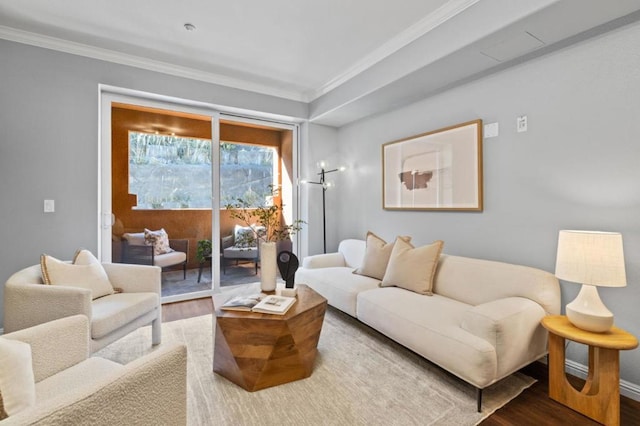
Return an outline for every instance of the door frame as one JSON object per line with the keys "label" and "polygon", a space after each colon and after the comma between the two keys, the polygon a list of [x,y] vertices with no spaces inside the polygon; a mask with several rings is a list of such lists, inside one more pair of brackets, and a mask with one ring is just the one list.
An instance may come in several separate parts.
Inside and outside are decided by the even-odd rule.
{"label": "door frame", "polygon": [[[210,116],[212,129],[212,205],[212,253],[220,253],[220,209],[213,206],[219,206],[220,180],[220,119],[245,123],[257,124],[291,130],[293,141],[293,188],[292,193],[293,217],[298,218],[300,213],[299,180],[299,156],[300,132],[299,123],[274,120],[253,116],[248,110],[246,114],[239,113],[237,108],[227,108],[201,102],[108,85],[100,84],[98,100],[98,198],[98,242],[97,257],[103,262],[111,262],[112,238],[111,230],[114,220],[112,212],[111,151],[111,106],[114,102],[134,104],[146,107],[163,109]],[[220,256],[212,256],[212,289],[180,295],[162,297],[162,304],[206,297],[220,291]],[[300,245],[300,236],[298,233],[293,240],[294,248]]]}

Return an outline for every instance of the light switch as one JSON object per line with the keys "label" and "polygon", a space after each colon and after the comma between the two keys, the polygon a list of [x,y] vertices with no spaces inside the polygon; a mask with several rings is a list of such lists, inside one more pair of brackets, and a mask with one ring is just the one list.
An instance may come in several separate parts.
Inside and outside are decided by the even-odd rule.
{"label": "light switch", "polygon": [[55,210],[55,204],[54,200],[45,199],[44,202],[44,212],[47,213],[54,212]]}

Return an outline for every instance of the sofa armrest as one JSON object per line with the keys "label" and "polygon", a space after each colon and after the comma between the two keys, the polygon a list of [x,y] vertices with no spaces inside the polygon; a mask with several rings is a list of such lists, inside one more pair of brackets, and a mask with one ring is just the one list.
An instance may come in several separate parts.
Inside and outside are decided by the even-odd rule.
{"label": "sofa armrest", "polygon": [[103,266],[113,287],[122,289],[124,293],[151,292],[161,295],[161,268],[157,266],[128,264],[112,263],[104,263]]}
{"label": "sofa armrest", "polygon": [[541,305],[529,299],[521,297],[509,297],[478,305],[465,312],[461,324],[461,328],[489,342],[496,350],[498,361],[498,375],[528,364],[546,353],[547,335],[540,322],[545,315],[545,311]]}
{"label": "sofa armrest", "polygon": [[21,330],[3,335],[4,338],[18,340],[30,344],[35,381],[39,382],[88,358],[90,351],[90,339],[88,318],[82,314],[68,317],[41,324]]}
{"label": "sofa armrest", "polygon": [[58,397],[49,399],[31,409],[24,410],[6,419],[7,424],[89,424],[97,426],[137,424],[186,425],[187,420],[186,391],[187,353],[185,345],[175,345],[160,348],[118,369],[91,385],[67,390]]}
{"label": "sofa armrest", "polygon": [[316,255],[308,256],[303,259],[302,267],[307,269],[311,269],[333,267],[345,267],[346,263],[344,257],[341,253],[337,252],[335,253],[322,254]]}
{"label": "sofa armrest", "polygon": [[6,282],[4,290],[4,331],[8,333],[69,316],[80,314],[92,318],[91,297],[91,290],[73,287],[38,284],[11,283]]}

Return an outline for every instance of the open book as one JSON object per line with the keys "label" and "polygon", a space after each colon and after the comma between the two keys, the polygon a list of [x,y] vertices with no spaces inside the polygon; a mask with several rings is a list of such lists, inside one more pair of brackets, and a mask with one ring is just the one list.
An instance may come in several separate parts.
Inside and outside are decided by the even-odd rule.
{"label": "open book", "polygon": [[253,307],[259,303],[263,296],[262,294],[257,294],[253,295],[249,295],[241,296],[234,297],[225,302],[219,309],[225,310],[242,311],[251,311]]}
{"label": "open book", "polygon": [[257,304],[251,309],[254,312],[284,315],[295,302],[297,298],[291,297],[270,295],[265,297]]}

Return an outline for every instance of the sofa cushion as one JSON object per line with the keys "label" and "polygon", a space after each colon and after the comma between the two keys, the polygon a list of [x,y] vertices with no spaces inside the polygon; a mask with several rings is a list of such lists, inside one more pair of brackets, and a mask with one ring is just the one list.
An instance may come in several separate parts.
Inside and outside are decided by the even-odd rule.
{"label": "sofa cushion", "polygon": [[311,288],[327,299],[329,304],[342,311],[352,316],[356,317],[356,299],[359,292],[372,289],[379,287],[380,281],[370,277],[354,274],[352,268],[344,267],[329,267],[325,268],[311,269],[302,268],[297,271],[295,278],[296,283],[306,284]]}
{"label": "sofa cushion", "polygon": [[0,337],[0,396],[4,414],[11,416],[31,406],[35,405],[36,399],[35,382],[32,361],[31,346],[23,342]]}
{"label": "sofa cushion", "polygon": [[[378,236],[369,231],[366,236],[366,246],[363,260],[361,265],[353,272],[356,274],[368,276],[380,280],[384,277],[395,242],[388,243]],[[410,241],[410,237],[397,237],[403,239],[406,241]]]}
{"label": "sofa cushion", "polygon": [[467,311],[473,307],[461,302],[437,295],[427,296],[395,287],[386,287],[362,292],[358,295],[357,308],[357,316],[359,320],[466,381],[482,389],[495,381],[498,364],[496,349],[486,340],[462,329],[460,325]]}
{"label": "sofa cushion", "polygon": [[41,255],[41,268],[44,284],[77,287],[91,290],[93,300],[108,295],[112,294],[114,290],[104,269],[101,264],[91,253],[86,250],[82,250],[76,254],[74,260],[81,263],[69,263],[45,254]]}
{"label": "sofa cushion", "polygon": [[159,296],[155,293],[117,293],[95,300],[92,305],[91,337],[94,339],[99,339],[125,325],[130,323],[137,318],[156,309],[159,305]]}
{"label": "sofa cushion", "polygon": [[455,299],[471,305],[478,305],[499,299],[516,296],[529,298],[542,306],[548,314],[560,314],[560,297],[558,281],[556,277],[549,272],[526,266],[486,260],[448,255],[442,254],[440,258],[434,281],[434,293]]}
{"label": "sofa cushion", "polygon": [[402,238],[398,237],[391,253],[388,266],[381,285],[382,287],[395,286],[426,295],[432,295],[433,280],[440,255],[442,250],[443,242],[439,240],[429,245],[416,248],[409,242]]}

